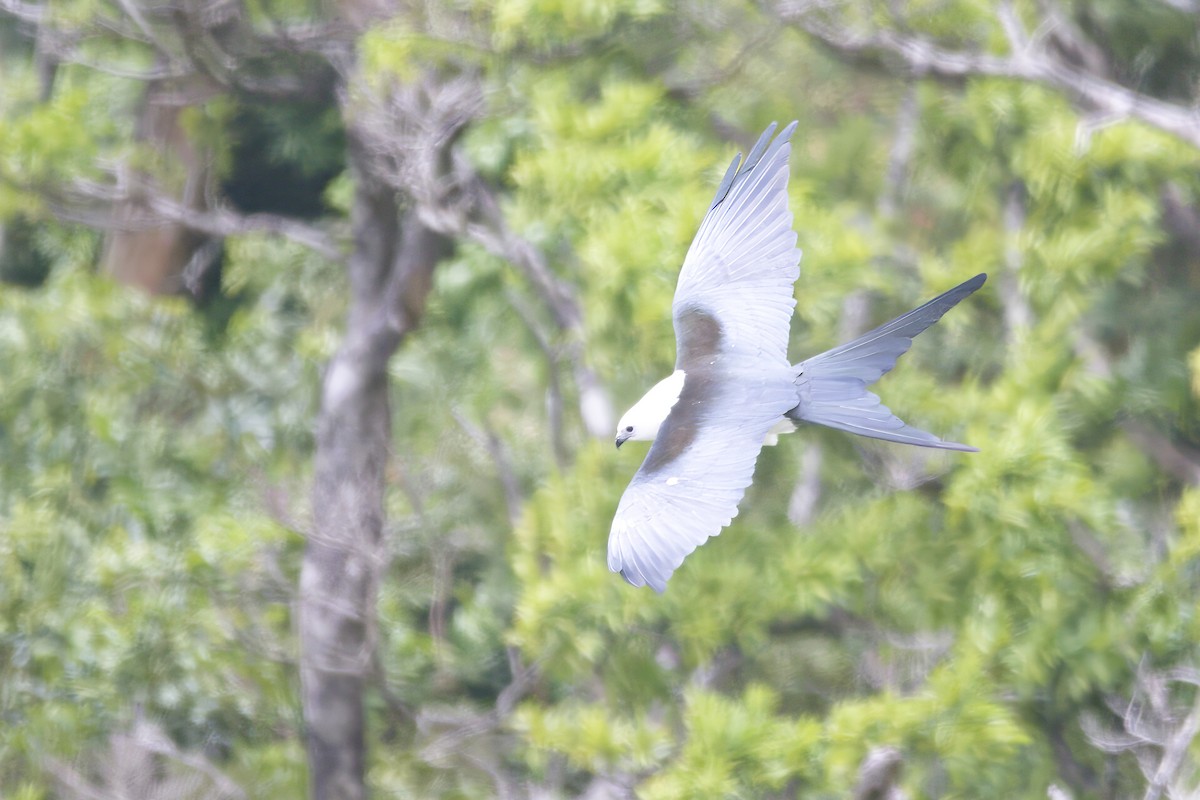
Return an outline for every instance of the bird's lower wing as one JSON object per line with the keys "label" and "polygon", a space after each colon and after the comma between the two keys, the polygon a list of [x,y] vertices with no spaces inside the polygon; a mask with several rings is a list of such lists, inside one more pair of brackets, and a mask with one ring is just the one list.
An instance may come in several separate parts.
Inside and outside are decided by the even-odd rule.
{"label": "bird's lower wing", "polygon": [[622,497],[611,528],[608,550],[608,566],[635,586],[649,585],[661,594],[668,580],[689,553],[726,527],[738,513],[738,505],[751,481],[765,436],[795,401],[795,391],[788,375],[781,373],[776,379],[724,380],[715,384],[689,376],[680,397],[642,465]]}

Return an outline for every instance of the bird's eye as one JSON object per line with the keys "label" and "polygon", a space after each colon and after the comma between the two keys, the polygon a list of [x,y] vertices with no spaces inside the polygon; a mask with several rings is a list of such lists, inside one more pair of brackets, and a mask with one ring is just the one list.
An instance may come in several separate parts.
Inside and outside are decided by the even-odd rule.
{"label": "bird's eye", "polygon": [[633,432],[633,427],[632,425],[626,427],[624,432],[631,433]]}

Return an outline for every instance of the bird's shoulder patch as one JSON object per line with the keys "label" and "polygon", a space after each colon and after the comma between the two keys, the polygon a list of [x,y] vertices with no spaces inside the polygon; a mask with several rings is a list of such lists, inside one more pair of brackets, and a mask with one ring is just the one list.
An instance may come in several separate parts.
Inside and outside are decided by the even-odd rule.
{"label": "bird's shoulder patch", "polygon": [[719,354],[724,337],[724,330],[719,320],[709,311],[699,306],[689,305],[680,310],[676,316],[676,329],[678,345],[677,369],[690,372],[710,366]]}

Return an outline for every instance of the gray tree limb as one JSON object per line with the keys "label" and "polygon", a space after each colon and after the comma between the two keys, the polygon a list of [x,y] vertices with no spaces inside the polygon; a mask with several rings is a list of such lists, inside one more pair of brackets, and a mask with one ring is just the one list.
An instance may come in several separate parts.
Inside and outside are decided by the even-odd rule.
{"label": "gray tree limb", "polygon": [[[473,117],[483,105],[483,92],[476,76],[464,74],[450,80],[421,82],[381,98],[362,98],[369,121],[363,129],[379,156],[379,175],[411,196],[424,224],[448,236],[465,238],[514,266],[527,281],[548,312],[563,341],[554,351],[570,365],[578,389],[580,417],[590,436],[610,436],[615,420],[607,390],[585,360],[583,349],[585,338],[583,315],[574,287],[557,276],[542,251],[510,227],[493,190],[461,153],[441,146],[448,130],[455,129],[458,120]],[[436,116],[425,112],[429,108],[443,109]]]}
{"label": "gray tree limb", "polygon": [[1004,202],[1004,268],[998,277],[999,292],[1003,308],[1005,335],[1010,343],[1017,335],[1031,327],[1035,319],[1034,314],[1020,288],[1020,274],[1024,261],[1020,238],[1026,222],[1026,193],[1024,185],[1018,178],[1010,183]]}
{"label": "gray tree limb", "polygon": [[[344,253],[335,236],[318,226],[289,217],[268,213],[243,214],[223,204],[206,210],[191,207],[168,195],[144,179],[139,179],[135,186],[125,181],[101,182],[79,179],[64,187],[17,187],[40,194],[44,198],[53,214],[63,221],[80,223],[100,230],[140,231],[151,230],[172,222],[196,232],[219,237],[259,233],[279,236],[301,245],[326,258],[333,260],[341,258]],[[116,205],[128,206],[128,212],[116,217],[111,210]]]}
{"label": "gray tree limb", "polygon": [[1109,703],[1121,720],[1123,731],[1109,730],[1093,716],[1083,719],[1083,730],[1094,746],[1108,753],[1133,752],[1147,781],[1145,800],[1196,797],[1200,790],[1196,777],[1199,767],[1191,754],[1192,745],[1200,731],[1200,695],[1171,691],[1174,683],[1196,684],[1193,671],[1159,672],[1142,664],[1138,670],[1134,694],[1127,702],[1114,698]]}
{"label": "gray tree limb", "polygon": [[898,784],[903,768],[903,755],[897,748],[888,746],[873,748],[866,756],[860,766],[856,785],[852,794],[853,800],[903,800],[906,796]]}
{"label": "gray tree limb", "polygon": [[402,213],[393,189],[372,177],[372,159],[354,142],[349,150],[357,187],[352,213],[353,249],[347,265],[352,295],[343,342],[324,373],[317,429],[313,496],[314,526],[308,540],[301,574],[299,628],[302,649],[301,670],[312,796],[321,800],[357,800],[365,796],[365,747],[363,691],[373,669],[375,596],[384,561],[383,536],[385,472],[391,444],[391,411],[388,398],[387,365],[392,354],[421,318],[435,265],[450,252],[451,240],[425,226],[412,211]]}
{"label": "gray tree limb", "polygon": [[[1025,35],[1014,15],[1001,6],[997,18],[1011,44],[1007,55],[995,55],[979,49],[949,49],[919,34],[897,28],[855,29],[838,17],[837,3],[818,3],[807,0],[783,0],[775,7],[783,21],[796,25],[828,47],[850,59],[880,65],[899,66],[914,76],[956,81],[976,76],[1016,79],[1037,83],[1062,92],[1093,116],[1109,120],[1136,119],[1200,148],[1200,109],[1160,100],[1126,87],[1066,60],[1063,47],[1049,45],[1047,36],[1032,37]],[[1049,24],[1038,27],[1067,36],[1071,31]]]}

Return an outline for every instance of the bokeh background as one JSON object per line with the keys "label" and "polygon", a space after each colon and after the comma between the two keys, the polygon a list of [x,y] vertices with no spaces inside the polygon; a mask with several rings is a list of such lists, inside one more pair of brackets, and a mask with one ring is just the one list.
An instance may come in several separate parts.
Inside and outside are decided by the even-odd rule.
{"label": "bokeh background", "polygon": [[[806,2],[795,0],[356,0],[325,4],[303,0],[0,0],[0,796],[8,798],[629,798],[1197,798],[1200,618],[1200,6],[1193,0]],[[771,121],[796,119],[790,192],[803,259],[791,345],[796,361],[843,341],[984,270],[990,282],[918,341],[878,391],[906,421],[982,451],[947,455],[807,428],[766,451],[736,523],[689,558],[662,596],[627,586],[604,565],[610,515],[646,447],[612,448],[615,417],[674,364],[670,303],[679,264],[726,165]]]}

